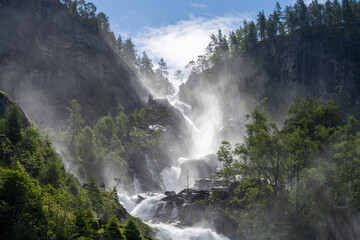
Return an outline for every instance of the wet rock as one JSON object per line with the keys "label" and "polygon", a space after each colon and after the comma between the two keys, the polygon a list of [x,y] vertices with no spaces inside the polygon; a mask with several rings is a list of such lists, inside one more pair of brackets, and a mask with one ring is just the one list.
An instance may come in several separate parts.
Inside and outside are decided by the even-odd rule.
{"label": "wet rock", "polygon": [[136,203],[137,204],[141,203],[144,199],[145,201],[145,198],[143,196],[139,195],[138,196]]}
{"label": "wet rock", "polygon": [[174,191],[166,191],[164,194],[167,196],[172,196],[176,195],[176,192]]}

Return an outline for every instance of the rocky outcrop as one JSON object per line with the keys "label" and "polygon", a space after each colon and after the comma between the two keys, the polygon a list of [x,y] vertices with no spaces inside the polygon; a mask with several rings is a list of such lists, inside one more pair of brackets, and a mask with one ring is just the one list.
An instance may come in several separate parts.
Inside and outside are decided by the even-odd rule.
{"label": "rocky outcrop", "polygon": [[41,127],[62,127],[68,117],[66,108],[72,99],[77,99],[83,107],[83,114],[87,121],[91,121],[116,109],[120,103],[128,112],[145,105],[148,98],[149,92],[143,86],[132,69],[118,56],[112,50],[99,33],[93,30],[87,25],[73,17],[65,7],[56,0],[14,0],[8,1],[0,0],[0,89],[4,91],[21,105],[29,116],[33,120]]}
{"label": "rocky outcrop", "polygon": [[31,121],[26,115],[22,109],[4,93],[0,91],[0,119],[4,117],[4,115],[11,106],[17,107],[21,115],[22,120],[22,124],[26,127],[33,125]]}
{"label": "rocky outcrop", "polygon": [[185,189],[177,194],[174,192],[167,192],[166,197],[162,198],[156,208],[155,213],[155,219],[163,221],[169,221],[174,220],[178,216],[177,214],[182,212],[185,207],[200,201],[208,200],[210,195],[209,191],[196,190],[192,189]]}

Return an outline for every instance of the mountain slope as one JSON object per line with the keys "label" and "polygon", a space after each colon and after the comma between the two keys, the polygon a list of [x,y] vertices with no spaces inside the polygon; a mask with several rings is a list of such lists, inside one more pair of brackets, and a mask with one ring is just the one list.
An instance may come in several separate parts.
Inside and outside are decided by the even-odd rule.
{"label": "mountain slope", "polygon": [[0,1],[0,88],[22,105],[26,113],[41,127],[49,126],[56,127],[62,126],[67,116],[65,109],[71,99],[77,99],[83,107],[86,120],[92,120],[116,108],[120,102],[127,112],[143,106],[150,93],[145,89],[136,75],[125,62],[116,55],[102,38],[99,33],[74,17],[69,10],[56,0],[31,0],[27,1],[17,0],[15,1]]}
{"label": "mountain slope", "polygon": [[347,114],[357,114],[360,107],[360,85],[358,81],[360,74],[359,44],[360,40],[359,29],[356,25],[343,25],[328,27],[315,27],[296,31],[286,36],[280,36],[273,40],[262,41],[252,48],[240,54],[225,60],[219,64],[198,74],[191,75],[188,82],[180,87],[179,97],[183,101],[200,108],[199,93],[210,92],[218,97],[224,111],[225,118],[251,111],[253,107],[258,106],[263,99],[267,99],[264,105],[273,117],[283,119],[286,113],[282,110],[287,108],[296,96],[307,96],[316,97],[322,100],[334,99]]}

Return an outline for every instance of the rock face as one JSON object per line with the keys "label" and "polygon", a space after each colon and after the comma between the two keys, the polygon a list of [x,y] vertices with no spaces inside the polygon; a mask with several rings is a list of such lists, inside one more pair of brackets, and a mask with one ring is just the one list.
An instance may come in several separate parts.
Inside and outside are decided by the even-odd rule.
{"label": "rock face", "polygon": [[347,114],[359,114],[360,104],[360,58],[358,52],[352,53],[352,49],[360,49],[360,35],[357,30],[338,27],[334,29],[312,29],[305,32],[298,31],[286,37],[280,37],[272,41],[261,42],[254,48],[213,68],[198,74],[191,75],[187,83],[180,86],[179,96],[181,101],[191,105],[195,112],[201,111],[206,101],[202,101],[201,95],[210,94],[217,97],[221,109],[223,109],[224,122],[231,118],[242,117],[248,112],[259,105],[262,99],[266,97],[265,108],[276,118],[281,118],[286,109],[296,96],[303,97],[307,96],[316,97],[322,100],[334,99]]}
{"label": "rock face", "polygon": [[163,221],[166,220],[170,221],[176,218],[178,213],[181,213],[186,206],[190,205],[203,200],[208,200],[210,195],[209,191],[205,191],[190,189],[185,189],[177,194],[173,192],[168,192],[166,197],[162,198],[157,206],[155,218]]}
{"label": "rock face", "polygon": [[27,114],[41,127],[61,127],[69,114],[64,110],[72,99],[77,99],[83,107],[83,115],[90,121],[115,109],[118,104],[122,104],[126,111],[131,111],[144,105],[150,93],[145,89],[132,69],[121,59],[117,56],[99,34],[72,16],[66,8],[56,0],[14,0],[8,1],[0,0],[0,89],[4,91],[17,101],[24,109]]}

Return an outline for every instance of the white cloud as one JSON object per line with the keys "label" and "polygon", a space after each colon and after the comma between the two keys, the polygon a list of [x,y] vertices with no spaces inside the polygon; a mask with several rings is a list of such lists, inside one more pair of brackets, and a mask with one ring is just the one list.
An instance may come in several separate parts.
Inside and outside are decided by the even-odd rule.
{"label": "white cloud", "polygon": [[[223,34],[227,34],[232,30],[236,30],[242,23],[244,19],[251,19],[249,14],[237,14],[211,18],[193,17],[189,20],[180,21],[174,24],[158,28],[152,28],[148,27],[134,38],[134,42],[136,45],[139,52],[146,51],[149,57],[152,58],[154,63],[156,64],[159,58],[163,57],[169,68],[170,75],[169,78],[173,80],[173,73],[178,69],[183,69],[188,62],[192,60],[196,60],[198,55],[203,55],[206,47],[210,41],[209,36],[213,33],[217,33],[218,29],[222,30]],[[172,81],[176,88],[180,83],[177,81]]]}
{"label": "white cloud", "polygon": [[207,8],[208,7],[204,4],[195,3],[191,3],[191,7],[192,6],[196,8],[203,9]]}

